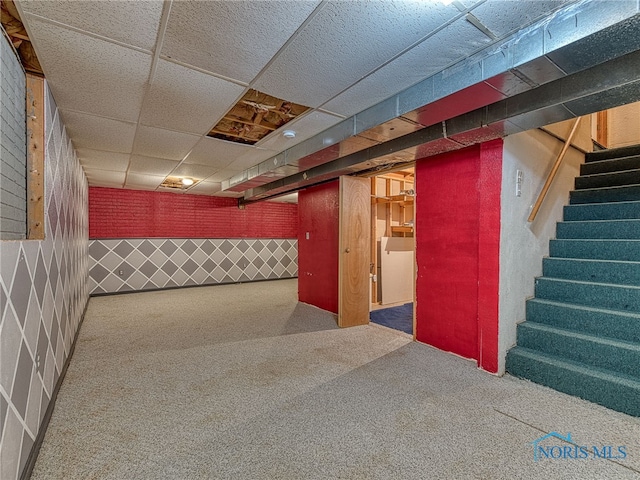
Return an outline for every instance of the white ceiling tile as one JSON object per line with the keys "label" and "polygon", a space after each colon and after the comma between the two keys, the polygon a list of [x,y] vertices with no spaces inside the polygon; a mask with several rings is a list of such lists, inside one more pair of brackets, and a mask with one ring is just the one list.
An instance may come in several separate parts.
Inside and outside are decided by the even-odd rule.
{"label": "white ceiling tile", "polygon": [[208,137],[203,137],[194,148],[183,163],[206,165],[219,168],[224,168],[236,158],[250,152],[257,150],[255,146],[244,145]]}
{"label": "white ceiling tile", "polygon": [[81,164],[85,169],[106,170],[124,172],[126,172],[129,164],[130,155],[125,153],[118,153],[81,148],[76,150],[78,158]]}
{"label": "white ceiling tile", "polygon": [[93,186],[122,187],[124,183],[126,174],[123,172],[115,172],[102,170],[84,169],[89,185]]}
{"label": "white ceiling tile", "polygon": [[204,182],[204,181],[195,185],[188,190],[189,193],[195,194],[208,195],[212,195],[217,193],[221,191],[221,182]]}
{"label": "white ceiling tile", "polygon": [[137,121],[144,95],[151,62],[151,55],[136,51],[53,25],[34,20],[29,23],[32,40],[46,76],[57,103],[61,108],[79,111],[126,121]]}
{"label": "white ceiling tile", "polygon": [[152,127],[142,126],[138,127],[133,147],[133,153],[146,156],[162,158],[174,160],[182,160],[189,151],[193,148],[200,138],[199,136]]}
{"label": "white ceiling tile", "polygon": [[245,88],[236,84],[160,59],[150,90],[146,96],[140,120],[143,125],[162,127],[172,130],[193,133],[199,135],[205,134],[227,111],[243,92]]}
{"label": "white ceiling tile", "polygon": [[130,153],[132,148],[136,128],[135,124],[69,111],[62,111],[62,118],[68,132],[73,142],[75,148],[79,149],[86,148],[96,150],[124,153]]}
{"label": "white ceiling tile", "polygon": [[201,180],[207,178],[216,173],[219,169],[209,166],[204,165],[188,164],[182,164],[173,171],[171,172],[171,176],[184,177],[188,177],[192,178],[196,180]]}
{"label": "white ceiling tile", "polygon": [[32,13],[70,26],[124,43],[148,50],[152,49],[155,43],[164,2],[156,1],[136,0],[132,1],[116,0],[86,1],[63,1],[21,0],[20,4],[24,12]]}
{"label": "white ceiling tile", "polygon": [[148,157],[137,155],[131,155],[129,172],[162,176],[168,175],[179,163],[178,161]]}
{"label": "white ceiling tile", "polygon": [[155,189],[163,182],[166,177],[164,176],[151,175],[147,174],[133,173],[131,172],[127,174],[125,188],[142,189]]}
{"label": "white ceiling tile", "polygon": [[256,81],[254,87],[271,95],[311,107],[317,107],[397,55],[460,13],[455,7],[433,2],[399,2],[356,0],[330,2],[324,6],[282,52],[275,59]]}
{"label": "white ceiling tile", "polygon": [[475,16],[493,33],[499,37],[504,36],[524,26],[532,23],[566,4],[575,2],[577,0],[546,0],[526,1],[500,0],[488,0],[488,1],[474,8],[471,13]]}
{"label": "white ceiling tile", "polygon": [[312,12],[319,2],[315,1],[182,1],[173,2],[162,50],[162,54],[183,63],[189,64],[220,75],[247,83],[251,81]]}
{"label": "white ceiling tile", "polygon": [[[318,111],[314,111],[297,118],[284,126],[259,143],[260,147],[278,151],[282,151],[313,136],[318,133],[342,121],[344,118]],[[285,138],[281,133],[285,130],[292,130],[296,132],[296,137],[292,139]]]}
{"label": "white ceiling tile", "polygon": [[378,103],[395,93],[403,90],[455,63],[465,58],[490,42],[489,38],[464,19],[460,19],[427,39],[403,55],[328,102],[322,107],[343,115],[350,116]]}

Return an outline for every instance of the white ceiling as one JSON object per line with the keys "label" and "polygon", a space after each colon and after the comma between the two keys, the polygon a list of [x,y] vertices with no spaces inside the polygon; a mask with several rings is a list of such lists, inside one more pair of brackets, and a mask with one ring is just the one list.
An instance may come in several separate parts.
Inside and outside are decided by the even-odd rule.
{"label": "white ceiling", "polygon": [[[447,5],[441,0],[342,0],[230,1],[18,0],[18,6],[66,126],[91,185],[135,189],[156,190],[166,176],[189,176],[197,180],[190,193],[230,196],[241,194],[221,191],[221,182],[426,78],[474,52],[574,0],[460,0]],[[313,108],[285,126],[298,132],[295,139],[284,139],[279,129],[253,146],[236,144],[205,136],[249,88]],[[470,12],[491,32],[488,36],[464,18]]]}

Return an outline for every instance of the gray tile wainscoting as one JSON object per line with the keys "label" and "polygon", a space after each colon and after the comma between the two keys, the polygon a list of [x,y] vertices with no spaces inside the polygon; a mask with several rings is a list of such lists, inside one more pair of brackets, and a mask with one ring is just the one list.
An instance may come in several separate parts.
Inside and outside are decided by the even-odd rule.
{"label": "gray tile wainscoting", "polygon": [[181,239],[151,238],[147,239],[91,239],[89,248],[90,266],[90,291],[91,295],[132,291],[151,290],[175,287],[243,282],[297,277],[297,239]]}

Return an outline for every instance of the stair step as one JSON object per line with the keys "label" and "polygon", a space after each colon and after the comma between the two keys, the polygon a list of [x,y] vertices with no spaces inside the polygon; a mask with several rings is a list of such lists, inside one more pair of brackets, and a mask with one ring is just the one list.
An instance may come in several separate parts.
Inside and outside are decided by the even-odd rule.
{"label": "stair step", "polygon": [[615,172],[601,173],[597,174],[580,176],[575,178],[575,189],[579,190],[582,189],[598,188],[616,186],[640,184],[640,169],[635,169],[629,170]]}
{"label": "stair step", "polygon": [[591,203],[581,204],[577,204],[565,206],[563,215],[564,221],[610,220],[623,219],[640,219],[640,201],[628,201],[626,202]]}
{"label": "stair step", "polygon": [[528,300],[526,304],[526,316],[527,320],[568,330],[572,330],[604,337],[640,343],[640,315],[636,313],[616,311],[548,300],[534,298]]}
{"label": "stair step", "polygon": [[640,145],[631,145],[633,146],[622,147],[602,150],[585,154],[585,162],[592,162],[615,158],[623,157],[640,155]]}
{"label": "stair step", "polygon": [[517,334],[517,344],[522,347],[603,369],[619,372],[636,379],[640,381],[640,344],[605,338],[576,332],[533,322],[527,321],[518,325]]}
{"label": "stair step", "polygon": [[628,312],[640,312],[640,287],[634,286],[584,282],[542,277],[538,277],[535,283],[535,297],[549,300],[616,310]]}
{"label": "stair step", "polygon": [[640,239],[640,220],[632,219],[630,220],[603,220],[581,221],[557,222],[556,237],[559,239]]}
{"label": "stair step", "polygon": [[630,185],[611,187],[593,188],[570,191],[570,204],[585,204],[592,203],[615,202],[640,201],[640,184],[636,185]]}
{"label": "stair step", "polygon": [[550,355],[540,353],[518,346],[508,352],[506,363],[507,372],[515,376],[527,379],[554,389],[604,406],[611,409],[635,416],[640,416],[640,382],[628,377],[578,363],[564,360]]}
{"label": "stair step", "polygon": [[548,257],[543,258],[543,277],[589,282],[640,286],[640,262],[630,262],[606,260],[596,260],[568,258]]}
{"label": "stair step", "polygon": [[551,257],[602,260],[628,261],[635,262],[640,261],[640,240],[602,240],[580,239],[552,239],[549,243]]}
{"label": "stair step", "polygon": [[580,175],[587,175],[620,171],[631,170],[640,168],[640,155],[639,155],[596,161],[580,164]]}

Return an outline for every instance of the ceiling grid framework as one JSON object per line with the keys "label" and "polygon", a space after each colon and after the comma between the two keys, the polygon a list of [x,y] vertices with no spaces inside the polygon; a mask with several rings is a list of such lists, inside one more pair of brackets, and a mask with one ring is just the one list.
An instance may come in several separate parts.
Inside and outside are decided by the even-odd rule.
{"label": "ceiling grid framework", "polygon": [[[462,0],[446,5],[441,0],[359,0],[347,1],[319,0],[190,2],[165,0],[110,0],[81,2],[18,0],[16,4],[91,186],[158,190],[166,176],[194,178],[195,185],[181,190],[188,193],[241,197],[244,190],[223,190],[223,184],[252,170],[263,176],[263,184],[274,174],[263,168],[267,162],[274,167],[285,166],[285,152],[298,152],[300,160],[286,165],[285,174],[294,174],[331,160],[322,150],[333,146],[340,157],[373,146],[415,129],[413,118],[396,119],[392,133],[379,125],[392,119],[369,115],[367,128],[345,127],[342,138],[314,140],[319,134],[337,128],[349,118],[379,104],[480,52],[534,23],[589,1],[581,0]],[[250,146],[209,137],[208,133],[250,89],[312,108]],[[622,20],[638,13],[638,1],[622,0],[613,4]],[[296,131],[294,140],[281,135],[284,128]]]}

